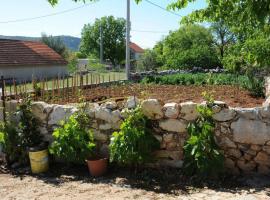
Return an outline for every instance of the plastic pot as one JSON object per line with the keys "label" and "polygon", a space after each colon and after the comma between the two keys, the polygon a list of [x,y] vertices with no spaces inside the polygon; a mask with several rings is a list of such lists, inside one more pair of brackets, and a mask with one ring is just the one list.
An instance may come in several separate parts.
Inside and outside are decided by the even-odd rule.
{"label": "plastic pot", "polygon": [[30,148],[29,152],[29,156],[31,168],[32,173],[36,174],[41,173],[47,172],[49,169],[49,163],[48,148],[42,148],[38,147],[40,148]]}

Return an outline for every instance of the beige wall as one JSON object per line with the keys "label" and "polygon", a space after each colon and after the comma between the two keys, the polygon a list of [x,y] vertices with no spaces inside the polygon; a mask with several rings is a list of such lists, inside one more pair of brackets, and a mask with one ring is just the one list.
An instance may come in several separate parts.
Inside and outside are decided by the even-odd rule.
{"label": "beige wall", "polygon": [[58,65],[54,66],[14,66],[0,67],[0,73],[1,77],[2,75],[6,78],[14,78],[18,80],[24,80],[28,81],[32,79],[32,75],[33,76],[36,78],[49,78],[66,75],[68,74],[67,70],[67,66],[63,65],[57,66]]}

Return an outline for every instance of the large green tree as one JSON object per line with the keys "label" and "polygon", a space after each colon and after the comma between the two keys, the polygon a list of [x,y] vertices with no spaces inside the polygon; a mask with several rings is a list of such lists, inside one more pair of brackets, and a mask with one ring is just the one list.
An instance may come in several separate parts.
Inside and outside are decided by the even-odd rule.
{"label": "large green tree", "polygon": [[213,38],[209,30],[202,26],[198,25],[186,25],[181,27],[176,31],[172,32],[165,38],[163,46],[163,57],[165,61],[165,66],[169,68],[181,68],[186,69],[196,67],[208,68],[212,68],[216,67],[220,65],[215,49],[213,45]]}
{"label": "large green tree", "polygon": [[103,40],[102,45],[103,43],[103,55],[104,59],[109,59],[114,66],[120,63],[124,60],[125,56],[125,33],[126,29],[125,24],[125,19],[121,18],[114,18],[112,15],[107,17],[103,17],[100,19],[96,19],[93,24],[87,24],[83,27],[80,48],[81,53],[88,55],[93,55],[99,58],[100,50],[100,44],[101,40],[100,35],[100,30],[102,29],[101,33],[102,33]]}

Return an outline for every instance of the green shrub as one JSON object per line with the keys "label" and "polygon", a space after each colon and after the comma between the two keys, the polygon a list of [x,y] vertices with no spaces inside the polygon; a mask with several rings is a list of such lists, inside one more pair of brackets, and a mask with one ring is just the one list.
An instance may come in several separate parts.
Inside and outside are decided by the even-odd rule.
{"label": "green shrub", "polygon": [[62,126],[54,131],[53,134],[54,141],[49,149],[51,154],[52,154],[64,161],[71,163],[75,163],[80,164],[84,163],[87,158],[93,156],[95,146],[92,132],[86,127],[89,122],[89,117],[82,111],[78,111],[80,112],[74,114],[64,123],[62,123]]}
{"label": "green shrub", "polygon": [[186,142],[184,149],[184,156],[185,154],[184,163],[184,170],[186,174],[191,175],[197,175],[201,177],[214,176],[219,175],[223,170],[223,162],[224,158],[215,142],[214,137],[214,129],[215,125],[212,117],[214,113],[212,108],[213,106],[213,99],[208,96],[207,98],[206,96],[207,102],[205,106],[201,105],[197,107],[197,111],[198,111],[200,115],[196,122],[188,124],[188,130],[189,138]]}
{"label": "green shrub", "polygon": [[152,153],[154,150],[159,148],[159,143],[156,138],[152,135],[151,131],[148,127],[149,123],[148,119],[144,116],[139,107],[129,114],[128,118],[122,123],[120,132],[114,132],[111,139],[110,148],[110,160],[125,165],[129,166],[136,167],[141,164],[152,161]]}

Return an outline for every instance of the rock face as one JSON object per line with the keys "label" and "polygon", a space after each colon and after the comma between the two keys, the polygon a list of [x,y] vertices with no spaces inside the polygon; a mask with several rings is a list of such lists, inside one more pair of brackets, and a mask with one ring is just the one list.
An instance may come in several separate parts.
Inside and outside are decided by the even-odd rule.
{"label": "rock face", "polygon": [[270,166],[270,157],[267,153],[263,152],[259,152],[258,154],[254,159],[255,162],[262,165]]}
{"label": "rock face", "polygon": [[32,105],[32,112],[35,117],[41,122],[46,122],[47,119],[49,114],[53,109],[53,105],[48,104],[44,102],[34,102]]}
{"label": "rock face", "polygon": [[78,109],[74,107],[65,105],[57,105],[53,107],[53,110],[49,116],[48,120],[48,124],[51,125],[55,125],[59,124],[60,121],[68,119],[71,115],[75,113]]}
{"label": "rock face", "polygon": [[239,118],[236,122],[231,123],[231,128],[233,132],[233,137],[235,142],[251,144],[256,144],[263,145],[265,142],[270,140],[270,126],[269,126],[261,121],[255,120],[248,120],[243,118]]}
{"label": "rock face", "polygon": [[195,120],[199,115],[196,109],[197,105],[196,103],[192,102],[185,102],[180,104],[181,108],[181,118],[186,120],[191,121]]}
{"label": "rock face", "polygon": [[177,103],[168,103],[164,105],[163,108],[165,115],[165,117],[175,119],[178,117],[179,113],[179,107]]}
{"label": "rock face", "polygon": [[151,119],[159,119],[163,118],[164,114],[163,115],[162,107],[160,103],[157,99],[147,99],[149,100],[144,100],[141,105],[142,109],[142,113],[143,111],[144,115]]}
{"label": "rock face", "polygon": [[183,133],[186,131],[187,124],[183,121],[175,119],[169,119],[161,121],[159,123],[160,128],[161,128],[166,131],[172,132]]}

